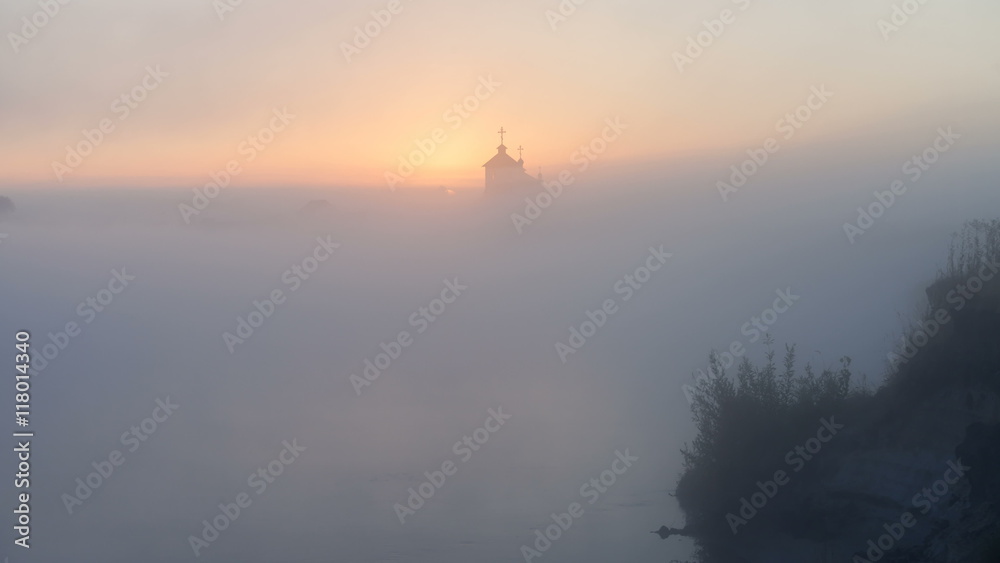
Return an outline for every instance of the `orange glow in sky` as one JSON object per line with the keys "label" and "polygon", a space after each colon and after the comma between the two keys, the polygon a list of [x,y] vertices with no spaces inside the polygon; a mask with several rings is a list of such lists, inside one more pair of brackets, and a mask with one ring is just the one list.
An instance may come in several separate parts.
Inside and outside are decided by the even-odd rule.
{"label": "orange glow in sky", "polygon": [[[315,0],[288,5],[246,2],[220,15],[203,0],[185,0],[148,6],[116,0],[67,7],[27,43],[3,52],[3,137],[0,141],[0,182],[7,184],[197,184],[235,158],[243,165],[234,185],[387,186],[386,173],[400,173],[400,161],[422,147],[426,157],[399,186],[481,186],[483,163],[495,154],[501,125],[512,154],[522,145],[527,172],[554,175],[569,166],[575,152],[601,135],[607,119],[619,119],[628,130],[603,153],[595,166],[656,160],[691,153],[740,150],[773,134],[774,123],[801,103],[814,85],[827,85],[837,96],[798,139],[835,136],[915,114],[949,96],[965,96],[973,104],[996,98],[997,76],[984,71],[999,42],[985,27],[988,21],[943,3],[926,5],[906,33],[886,41],[877,24],[887,10],[860,0],[807,9],[793,2],[722,2],[733,14],[719,37],[681,69],[676,60],[721,9],[694,3],[639,1],[627,4],[587,1],[568,16],[551,18],[559,4],[517,0],[499,5],[451,0],[359,2],[334,6]],[[105,119],[114,125],[79,164],[61,175],[53,165],[73,160],[66,147],[85,147]],[[279,131],[265,132],[276,109],[296,116]],[[3,21],[17,22],[34,8],[3,5]],[[251,155],[240,147],[261,135],[270,140]],[[996,4],[984,4],[979,9],[1000,13]],[[160,82],[146,78],[151,67]]]}

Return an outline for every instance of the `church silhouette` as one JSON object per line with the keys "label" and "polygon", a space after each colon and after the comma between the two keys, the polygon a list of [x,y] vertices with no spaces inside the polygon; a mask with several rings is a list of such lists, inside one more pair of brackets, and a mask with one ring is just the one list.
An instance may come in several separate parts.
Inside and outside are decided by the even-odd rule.
{"label": "church silhouette", "polygon": [[500,138],[500,144],[497,148],[497,154],[482,166],[485,168],[485,195],[497,195],[507,193],[529,192],[542,186],[542,175],[540,171],[536,178],[528,174],[524,168],[524,162],[522,157],[523,147],[518,146],[519,158],[516,162],[507,152],[507,148],[504,144],[504,135],[506,131],[502,128],[498,131]]}

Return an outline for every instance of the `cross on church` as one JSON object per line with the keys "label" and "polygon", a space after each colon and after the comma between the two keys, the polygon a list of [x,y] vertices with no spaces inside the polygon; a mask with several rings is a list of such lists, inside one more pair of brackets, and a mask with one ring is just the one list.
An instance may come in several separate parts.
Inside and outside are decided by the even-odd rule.
{"label": "cross on church", "polygon": [[498,132],[500,135],[501,146],[502,144],[503,146],[503,136],[506,132],[502,126]]}
{"label": "cross on church", "polygon": [[517,149],[519,152],[519,158],[523,158],[522,151],[523,153],[523,146],[519,146]]}

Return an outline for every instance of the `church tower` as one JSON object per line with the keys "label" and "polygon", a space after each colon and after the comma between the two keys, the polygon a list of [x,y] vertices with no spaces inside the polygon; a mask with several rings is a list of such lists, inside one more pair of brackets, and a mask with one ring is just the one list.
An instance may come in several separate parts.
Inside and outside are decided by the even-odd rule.
{"label": "church tower", "polygon": [[518,147],[519,153],[519,160],[515,161],[507,152],[507,148],[504,144],[504,136],[506,132],[502,127],[498,132],[500,136],[500,144],[497,148],[497,154],[482,166],[485,168],[485,194],[490,195],[523,191],[531,187],[540,187],[540,179],[533,178],[524,170],[524,162],[520,155],[524,147]]}

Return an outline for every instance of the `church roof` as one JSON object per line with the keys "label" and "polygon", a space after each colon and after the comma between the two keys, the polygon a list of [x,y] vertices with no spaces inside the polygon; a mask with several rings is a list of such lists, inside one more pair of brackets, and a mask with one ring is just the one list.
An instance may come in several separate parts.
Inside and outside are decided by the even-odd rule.
{"label": "church roof", "polygon": [[486,163],[483,165],[484,167],[503,166],[511,166],[520,168],[521,165],[506,153],[506,147],[502,144],[496,148],[498,148],[498,153]]}

